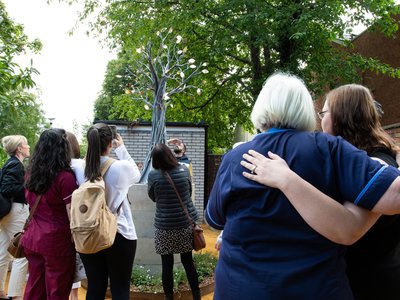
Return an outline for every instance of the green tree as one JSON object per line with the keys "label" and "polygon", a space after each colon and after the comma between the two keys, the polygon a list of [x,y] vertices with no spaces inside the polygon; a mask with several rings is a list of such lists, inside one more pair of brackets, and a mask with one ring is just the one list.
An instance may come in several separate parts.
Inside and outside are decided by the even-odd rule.
{"label": "green tree", "polygon": [[24,101],[19,92],[27,88],[32,88],[35,84],[31,76],[33,74],[38,74],[37,70],[32,67],[32,61],[31,66],[23,68],[14,62],[14,58],[19,55],[28,51],[39,52],[42,46],[40,40],[29,41],[27,36],[24,34],[22,25],[16,23],[10,19],[5,9],[4,5],[0,0],[0,105],[10,105],[17,104]]}
{"label": "green tree", "polygon": [[233,130],[237,124],[250,130],[249,112],[266,78],[278,70],[291,72],[298,75],[304,79],[315,96],[320,95],[324,87],[332,87],[340,83],[358,81],[358,72],[368,69],[400,78],[400,71],[375,60],[363,57],[353,52],[350,41],[345,37],[352,33],[351,27],[361,24],[367,26],[373,25],[373,30],[379,30],[390,36],[399,28],[392,15],[399,13],[399,8],[393,0],[287,0],[283,1],[269,0],[187,0],[125,1],[105,0],[100,8],[100,1],[85,0],[85,9],[79,17],[85,21],[90,14],[96,13],[95,21],[88,23],[91,32],[103,34],[107,33],[109,46],[118,48],[127,53],[143,45],[144,41],[153,39],[161,26],[167,28],[172,27],[183,36],[190,47],[189,55],[200,61],[207,61],[209,72],[201,86],[205,97],[200,99],[181,98],[177,108],[194,112],[189,116],[194,120],[203,115],[210,127],[209,136],[214,143],[210,147],[229,147],[233,138]]}
{"label": "green tree", "polygon": [[[20,91],[16,91],[9,94],[11,98],[15,95],[24,99],[23,101],[12,104],[14,105],[2,106],[0,113],[0,137],[17,134],[24,135],[27,139],[32,149],[36,142],[41,131],[46,128],[51,127],[48,121],[45,117],[40,103],[37,99],[37,96],[31,93]],[[4,151],[0,151],[0,162],[3,164],[6,159],[6,154]]]}
{"label": "green tree", "polygon": [[[29,51],[36,52],[40,51],[42,45],[39,40],[29,41],[23,30],[23,26],[12,21],[9,17],[5,9],[4,3],[0,0],[0,137],[12,134],[20,134],[25,136],[32,147],[35,143],[39,133],[45,127],[49,125],[44,116],[40,103],[37,99],[37,95],[27,92],[27,90],[35,86],[32,75],[39,73],[32,66],[32,61],[30,67],[22,67],[14,61],[16,57]],[[4,162],[6,158],[4,151],[0,151],[0,162]]]}

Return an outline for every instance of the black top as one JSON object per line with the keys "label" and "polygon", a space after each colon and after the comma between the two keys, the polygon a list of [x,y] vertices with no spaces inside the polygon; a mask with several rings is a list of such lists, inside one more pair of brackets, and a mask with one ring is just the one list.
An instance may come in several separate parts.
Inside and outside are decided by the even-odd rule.
{"label": "black top", "polygon": [[26,204],[24,184],[24,180],[25,172],[24,167],[20,160],[14,156],[11,156],[6,162],[3,167],[1,175],[2,177],[0,188],[0,192],[6,197],[13,200],[13,202]]}
{"label": "black top", "polygon": [[[354,296],[355,300],[387,300],[400,299],[400,215],[392,216],[381,216],[374,226],[358,241],[349,247],[346,255],[347,269],[347,273]],[[376,157],[395,167],[399,166],[388,150],[381,148],[369,154],[372,157]]]}
{"label": "black top", "polygon": [[[172,186],[160,170],[153,169],[149,174],[148,179],[148,195],[156,204],[155,222],[154,224],[156,228],[165,230],[170,229],[178,229],[188,227],[190,224],[186,214],[182,207],[178,198]],[[186,166],[180,165],[168,172],[176,187],[194,223],[198,219],[198,215],[191,198],[192,189],[189,172]]]}

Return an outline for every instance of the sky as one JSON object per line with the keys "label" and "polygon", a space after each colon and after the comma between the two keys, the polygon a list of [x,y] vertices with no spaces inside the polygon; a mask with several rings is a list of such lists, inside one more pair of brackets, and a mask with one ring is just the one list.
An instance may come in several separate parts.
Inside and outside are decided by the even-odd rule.
{"label": "sky", "polygon": [[77,18],[77,6],[72,6],[54,1],[50,5],[44,0],[2,0],[10,17],[16,22],[24,25],[25,31],[31,41],[37,37],[44,44],[40,55],[29,54],[17,59],[18,64],[25,65],[33,58],[33,66],[41,73],[33,78],[41,92],[41,98],[46,117],[52,120],[53,126],[72,130],[74,121],[80,125],[92,123],[93,117],[93,104],[100,91],[108,61],[116,57],[108,49],[102,48],[96,39],[85,34],[84,25],[71,37],[67,33],[75,25]]}

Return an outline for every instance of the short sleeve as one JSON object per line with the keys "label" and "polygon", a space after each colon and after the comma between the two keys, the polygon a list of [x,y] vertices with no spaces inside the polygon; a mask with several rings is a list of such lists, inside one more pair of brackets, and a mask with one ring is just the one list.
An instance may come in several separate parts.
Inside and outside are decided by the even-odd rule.
{"label": "short sleeve", "polygon": [[361,207],[368,209],[372,209],[392,183],[399,175],[399,171],[392,167],[385,166],[369,157],[366,152],[358,149],[343,139],[339,137],[340,138],[328,139],[328,144],[333,165],[333,169],[328,171],[335,172],[336,182],[342,196],[342,200],[352,202]]}
{"label": "short sleeve", "polygon": [[370,210],[372,209],[387,190],[395,179],[400,175],[400,171],[392,166],[382,166],[381,168],[374,176],[359,194],[354,202],[355,204]]}

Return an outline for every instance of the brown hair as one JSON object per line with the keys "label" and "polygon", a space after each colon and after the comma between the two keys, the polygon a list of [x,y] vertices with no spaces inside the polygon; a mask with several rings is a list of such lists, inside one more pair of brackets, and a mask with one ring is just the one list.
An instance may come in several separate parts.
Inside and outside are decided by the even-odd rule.
{"label": "brown hair", "polygon": [[76,159],[80,158],[80,150],[79,143],[76,137],[73,133],[67,131],[66,134],[67,139],[70,145],[71,154],[71,158],[75,158]]}
{"label": "brown hair", "polygon": [[163,144],[156,144],[152,151],[151,155],[152,159],[152,165],[154,169],[160,169],[163,171],[168,171],[179,165],[179,164],[175,156],[167,145]]}
{"label": "brown hair", "polygon": [[339,87],[331,91],[326,95],[326,99],[332,121],[332,126],[333,134],[342,137],[359,149],[365,150],[368,154],[372,153],[375,149],[384,147],[388,149],[394,157],[400,148],[396,146],[393,140],[386,131],[381,127],[379,115],[375,107],[371,93],[366,87],[356,84],[347,84]]}

